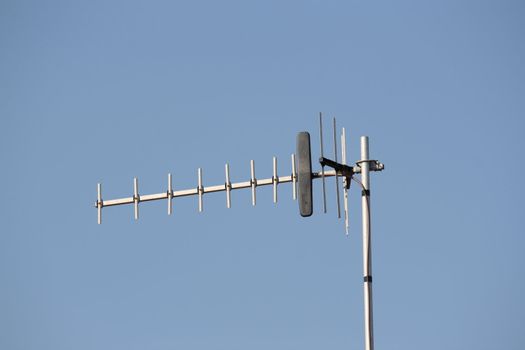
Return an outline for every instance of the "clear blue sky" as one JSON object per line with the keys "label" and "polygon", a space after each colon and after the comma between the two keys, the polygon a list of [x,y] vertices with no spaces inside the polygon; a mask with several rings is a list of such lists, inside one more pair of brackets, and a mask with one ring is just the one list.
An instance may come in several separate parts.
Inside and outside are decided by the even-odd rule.
{"label": "clear blue sky", "polygon": [[[376,349],[523,349],[525,345],[525,266],[523,218],[525,126],[525,6],[522,1],[451,1],[4,1],[0,2],[0,147],[2,197],[0,203],[0,348],[13,350],[110,349],[260,350],[273,349],[363,349],[362,267],[359,190],[351,191],[351,236],[345,237],[342,221],[336,219],[333,182],[329,180],[328,215],[321,214],[320,183],[316,181],[314,217],[301,219],[289,185],[279,186],[280,202],[274,206],[270,188],[260,188],[257,207],[251,207],[249,191],[233,192],[233,208],[225,209],[224,193],[206,196],[204,213],[198,213],[196,197],[174,200],[174,216],[166,216],[166,202],[143,203],[140,220],[134,223],[132,207],[106,208],[102,226],[96,225],[96,182],[102,182],[104,199],[131,196],[133,176],[138,176],[141,194],[165,191],[167,172],[172,172],[176,189],[196,187],[196,168],[203,167],[204,185],[223,184],[224,163],[229,161],[233,181],[248,180],[250,159],[255,159],[258,176],[271,177],[271,156],[278,156],[282,175],[289,174],[288,160],[294,150],[296,132],[307,130],[317,136],[317,113],[321,110],[347,128],[350,160],[358,160],[359,135],[370,135],[371,155],[386,164],[386,171],[372,176],[374,298]],[[313,154],[318,157],[318,139],[313,137]]]}

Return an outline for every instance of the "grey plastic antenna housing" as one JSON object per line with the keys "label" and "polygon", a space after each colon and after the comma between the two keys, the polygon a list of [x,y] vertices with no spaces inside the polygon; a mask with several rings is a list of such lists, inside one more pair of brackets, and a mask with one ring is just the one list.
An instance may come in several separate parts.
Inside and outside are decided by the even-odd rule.
{"label": "grey plastic antenna housing", "polygon": [[296,153],[298,157],[297,177],[298,185],[298,198],[300,215],[304,217],[308,217],[312,215],[313,211],[312,180],[312,167],[311,158],[310,135],[308,132],[299,132],[297,136]]}

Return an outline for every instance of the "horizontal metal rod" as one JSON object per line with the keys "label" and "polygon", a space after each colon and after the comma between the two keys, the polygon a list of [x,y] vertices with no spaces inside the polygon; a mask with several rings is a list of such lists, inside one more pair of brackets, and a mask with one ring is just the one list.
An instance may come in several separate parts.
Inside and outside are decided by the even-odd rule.
{"label": "horizontal metal rod", "polygon": [[[118,199],[104,200],[100,200],[101,207],[106,207],[120,205],[131,204],[135,204],[135,198],[132,196]],[[166,199],[170,198],[170,194],[167,190],[166,192],[146,195],[138,195],[138,202],[145,202]],[[172,191],[171,198],[190,196],[194,195],[198,195],[199,192],[197,187],[184,190]],[[226,184],[210,186],[203,188],[203,194],[217,192],[226,191]],[[246,182],[231,183],[231,190],[250,188],[252,185],[251,181],[244,181]],[[273,185],[274,181],[272,177],[265,179],[257,179],[257,187]],[[293,175],[279,177],[279,183],[288,183],[293,181]],[[327,170],[323,173],[325,177],[332,177],[336,175],[336,170]],[[312,172],[312,178],[321,178],[321,172]],[[361,170],[359,166],[353,166],[354,173],[360,173]],[[99,201],[97,201],[94,207],[98,206]],[[341,175],[340,171],[337,175]]]}

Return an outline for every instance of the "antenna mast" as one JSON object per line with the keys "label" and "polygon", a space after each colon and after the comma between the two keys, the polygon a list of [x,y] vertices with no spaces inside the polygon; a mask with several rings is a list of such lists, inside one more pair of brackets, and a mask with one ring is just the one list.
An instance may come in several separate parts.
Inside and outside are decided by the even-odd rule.
{"label": "antenna mast", "polygon": [[[312,179],[322,179],[323,211],[327,213],[325,177],[335,177],[337,208],[337,216],[341,218],[339,186],[339,177],[342,177],[343,185],[344,213],[345,230],[347,235],[349,230],[348,203],[348,191],[352,180],[358,182],[362,188],[363,267],[364,278],[365,350],[374,350],[373,331],[371,239],[370,196],[370,171],[384,171],[384,165],[378,161],[369,159],[369,140],[367,136],[361,136],[361,159],[353,166],[347,165],[346,133],[343,127],[341,131],[341,163],[338,162],[338,153],[336,129],[336,121],[333,117],[333,133],[334,161],[324,157],[323,136],[323,113],[319,113],[320,160],[321,172],[312,172],[311,157],[310,136],[309,132],[300,132],[297,136],[297,147],[298,163],[295,154],[291,154],[291,175],[278,176],[277,157],[273,157],[273,170],[271,178],[257,179],[255,173],[255,161],[250,159],[250,177],[248,181],[232,183],[230,179],[230,168],[228,163],[225,164],[225,183],[211,186],[204,186],[202,168],[198,168],[197,175],[197,186],[193,188],[174,191],[172,183],[172,173],[168,174],[166,191],[154,194],[139,195],[138,178],[133,178],[133,196],[116,199],[104,200],[102,196],[102,185],[97,183],[97,199],[95,203],[98,224],[102,224],[102,209],[106,207],[133,204],[135,221],[139,219],[139,204],[143,202],[162,200],[167,200],[167,211],[170,216],[173,211],[173,200],[178,197],[197,196],[197,205],[199,213],[204,210],[204,195],[215,192],[226,192],[226,207],[231,209],[231,191],[242,189],[251,189],[252,206],[256,206],[256,188],[262,186],[273,186],[273,202],[277,204],[278,196],[278,185],[285,183],[292,183],[292,197],[299,202],[300,215],[305,217],[313,215],[313,202],[312,197],[313,189]],[[354,174],[361,174],[361,182],[355,178]],[[332,170],[325,170],[325,166],[332,168]]]}

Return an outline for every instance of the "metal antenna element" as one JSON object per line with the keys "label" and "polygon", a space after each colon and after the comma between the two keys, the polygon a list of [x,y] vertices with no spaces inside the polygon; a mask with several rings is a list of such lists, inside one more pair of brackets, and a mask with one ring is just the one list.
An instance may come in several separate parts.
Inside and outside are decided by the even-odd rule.
{"label": "metal antenna element", "polygon": [[203,210],[203,198],[204,188],[202,184],[202,169],[200,168],[198,168],[198,189],[197,187],[198,193],[198,208],[199,212],[202,212]]}
{"label": "metal antenna element", "polygon": [[257,181],[255,177],[255,169],[254,160],[251,160],[250,164],[251,172],[251,180],[252,198],[252,205],[255,206],[256,204],[256,193]]}
{"label": "metal antenna element", "polygon": [[[326,192],[325,175],[324,164],[322,164],[321,167],[322,188],[323,194],[323,208],[325,214],[327,212],[326,197]],[[321,158],[324,158],[323,143],[323,137],[322,118],[322,114],[320,111],[319,116],[319,121],[320,141],[320,148]]]}
{"label": "metal antenna element", "polygon": [[101,217],[102,205],[101,188],[101,183],[98,183],[97,186],[97,200],[96,204],[97,210],[97,223],[100,224],[101,224]]}
{"label": "metal antenna element", "polygon": [[277,159],[274,155],[273,160],[273,174],[272,178],[273,188],[273,202],[276,203],[277,203],[277,186],[279,182],[279,179],[277,173]]}
{"label": "metal antenna element", "polygon": [[[335,181],[336,189],[337,208],[338,218],[341,218],[340,202],[339,185],[339,177],[336,171]],[[333,121],[333,133],[334,153],[334,159],[337,164],[338,161],[337,152],[337,148],[336,127],[336,119],[334,116]]]}
{"label": "metal antenna element", "polygon": [[[349,233],[349,228],[348,207],[348,190],[350,186],[351,182],[351,180],[344,176],[343,175],[344,203],[344,207],[345,231],[347,236]],[[342,165],[346,165],[347,160],[346,155],[346,138],[345,129],[344,127],[342,128],[341,139]]]}
{"label": "metal antenna element", "polygon": [[297,198],[297,188],[296,181],[297,183],[296,167],[295,154],[291,154],[292,172],[292,176],[291,174],[292,180],[292,192],[293,200],[296,200]]}
{"label": "metal antenna element", "polygon": [[139,213],[138,204],[140,200],[140,198],[138,192],[138,180],[135,176],[134,181],[134,198],[133,196],[134,204],[134,216],[135,220],[138,220],[139,216]]}
{"label": "metal antenna element", "polygon": [[226,196],[227,208],[231,208],[231,188],[232,186],[230,180],[229,169],[229,165],[227,162],[225,165],[225,174],[226,180],[225,184],[226,190]]}
{"label": "metal antenna element", "polygon": [[172,177],[171,173],[168,173],[168,188],[167,192],[168,206],[168,215],[171,215],[172,213],[172,200],[173,196],[172,181]]}

